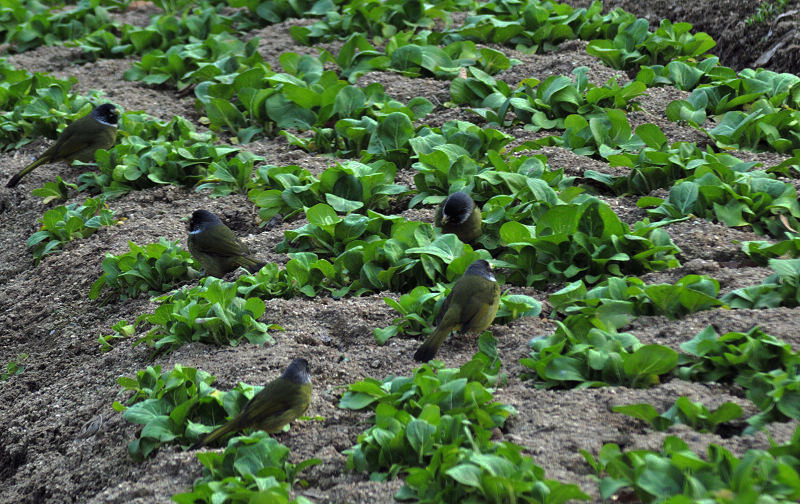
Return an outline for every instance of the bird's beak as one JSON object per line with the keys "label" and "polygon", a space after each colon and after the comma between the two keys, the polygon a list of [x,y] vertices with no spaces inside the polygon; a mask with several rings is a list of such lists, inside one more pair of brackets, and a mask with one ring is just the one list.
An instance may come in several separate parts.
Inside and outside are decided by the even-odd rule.
{"label": "bird's beak", "polygon": [[444,225],[448,223],[449,221],[449,219],[447,215],[443,214],[441,219],[441,223]]}

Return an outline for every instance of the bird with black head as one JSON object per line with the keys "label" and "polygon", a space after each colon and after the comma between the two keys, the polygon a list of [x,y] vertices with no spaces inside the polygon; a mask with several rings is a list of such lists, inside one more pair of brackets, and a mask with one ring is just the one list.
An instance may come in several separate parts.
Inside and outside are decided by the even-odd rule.
{"label": "bird with black head", "polygon": [[425,363],[433,358],[447,336],[454,330],[464,333],[479,334],[489,327],[494,319],[499,307],[500,295],[500,287],[492,271],[491,265],[485,260],[479,260],[472,263],[467,269],[464,274],[456,283],[442,305],[435,320],[436,327],[414,354],[414,359]]}
{"label": "bird with black head", "polygon": [[305,413],[309,407],[312,393],[311,376],[308,361],[302,358],[295,358],[281,376],[271,381],[248,402],[236,416],[204,437],[204,438],[189,448],[193,450],[208,445],[229,434],[251,428],[272,433],[276,432]]}
{"label": "bird with black head", "polygon": [[115,143],[117,135],[119,114],[114,105],[107,103],[93,108],[90,113],[78,119],[66,127],[57,138],[56,142],[31,163],[10,178],[6,187],[15,187],[25,175],[40,165],[64,161],[69,164],[76,160],[84,162],[94,161],[96,151],[100,149],[110,149]]}
{"label": "bird with black head", "polygon": [[207,275],[219,278],[239,267],[243,267],[252,273],[257,271],[267,263],[252,256],[248,248],[216,215],[209,211],[203,209],[194,211],[189,221],[188,247],[191,254],[203,267]]}
{"label": "bird with black head", "polygon": [[462,242],[471,244],[482,235],[482,224],[481,211],[475,204],[472,198],[464,192],[458,191],[449,195],[437,209],[434,220],[434,224],[442,229],[443,234],[450,233],[455,234]]}

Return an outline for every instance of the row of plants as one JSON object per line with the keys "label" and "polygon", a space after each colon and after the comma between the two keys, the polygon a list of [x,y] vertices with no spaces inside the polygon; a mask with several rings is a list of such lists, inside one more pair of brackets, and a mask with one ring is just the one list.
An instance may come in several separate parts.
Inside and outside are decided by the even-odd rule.
{"label": "row of plants", "polygon": [[222,33],[244,33],[255,28],[301,14],[292,8],[298,4],[282,0],[268,2],[274,7],[272,19],[267,19],[260,14],[270,17],[269,6],[261,9],[229,9],[229,7],[257,7],[251,2],[233,0],[229,2],[207,0],[199,3],[183,1],[163,1],[153,2],[164,12],[152,14],[146,27],[117,22],[113,17],[129,8],[130,1],[80,0],[72,7],[55,2],[44,3],[10,0],[5,3],[1,15],[4,22],[0,37],[15,51],[22,52],[44,45],[70,45],[79,47],[87,59],[123,57],[134,54],[146,54],[154,50],[165,50],[175,44],[204,39],[211,35]]}
{"label": "row of plants", "polygon": [[[430,74],[439,78],[453,79],[466,67],[473,67],[491,75],[509,69],[520,61],[508,57],[500,51],[489,48],[479,48],[471,41],[454,42],[442,48],[428,43],[423,34],[408,32],[402,32],[389,38],[385,44],[385,50],[373,46],[363,34],[355,33],[346,40],[337,54],[321,49],[318,59],[307,55],[310,61],[329,62],[338,65],[340,75],[353,85],[359,77],[370,71],[392,71],[411,77]],[[245,43],[228,32],[212,35],[201,41],[174,45],[165,50],[153,50],[142,56],[122,77],[126,80],[140,81],[150,85],[168,84],[182,90],[190,85],[209,80],[229,80],[243,67],[250,67],[264,60],[257,51],[259,40],[256,36]],[[291,65],[286,56],[281,63]]]}
{"label": "row of plants", "polygon": [[[475,11],[459,26],[449,26],[426,35],[429,43],[437,45],[466,40],[478,42],[505,44],[527,53],[551,47],[563,41],[578,38],[592,41],[592,50],[610,59],[623,60],[632,65],[665,63],[677,58],[693,58],[703,54],[716,44],[706,33],[692,34],[688,23],[671,23],[667,20],[654,32],[649,31],[649,22],[619,9],[603,14],[602,2],[595,2],[588,8],[577,8],[554,2],[501,0],[477,5],[467,2],[460,3],[457,10]],[[307,45],[360,32],[370,37],[388,38],[410,26],[419,29],[432,28],[435,19],[450,20],[447,10],[443,8],[448,2],[429,5],[418,2],[382,2],[361,0],[342,3],[340,10],[332,10],[311,26],[293,26],[290,32],[295,40]],[[628,51],[622,55],[619,46]]]}
{"label": "row of plants", "polygon": [[535,131],[542,129],[566,129],[565,119],[572,114],[590,117],[600,114],[607,108],[632,109],[638,105],[636,99],[645,93],[646,86],[637,80],[620,87],[613,78],[600,87],[588,81],[588,67],[582,66],[572,70],[576,80],[564,75],[552,75],[541,81],[532,77],[524,79],[513,90],[503,81],[495,78],[475,67],[467,68],[466,76],[453,79],[450,89],[451,100],[454,104],[471,106],[470,110],[486,120],[489,125],[502,126],[518,123],[524,124],[526,128]]}
{"label": "row of plants", "polygon": [[[606,39],[594,49],[599,53],[613,53],[620,46],[632,46],[636,55],[625,54],[615,59],[637,64],[656,64],[680,57],[687,58],[699,56],[715,45],[706,34],[692,35],[688,23],[664,23],[654,32],[650,32],[647,22],[619,9],[603,16],[601,2],[596,2],[588,9],[576,9],[559,3],[503,1],[484,4],[468,1],[441,1],[433,3],[366,0],[305,2],[240,0],[225,2],[206,1],[198,5],[187,2],[157,2],[165,13],[153,15],[148,26],[140,27],[113,21],[110,13],[128,8],[128,2],[83,0],[73,8],[64,10],[38,4],[31,10],[20,0],[9,1],[3,13],[11,28],[0,35],[19,52],[45,44],[59,44],[66,40],[82,48],[86,54],[95,57],[117,57],[134,53],[143,54],[153,50],[166,50],[171,46],[193,38],[200,40],[217,33],[241,33],[292,17],[321,17],[320,21],[313,25],[292,27],[292,37],[304,44],[357,33],[388,38],[410,27],[418,29],[433,28],[437,19],[451,24],[451,11],[475,10],[462,25],[433,33],[431,43],[465,40],[514,44],[529,51],[573,38]],[[226,7],[241,8],[226,11]]]}
{"label": "row of plants", "polygon": [[[631,229],[604,203],[581,193],[560,170],[549,171],[540,156],[504,157],[495,152],[511,138],[492,129],[482,130],[466,122],[454,121],[434,129],[428,129],[412,143],[421,160],[413,166],[419,173],[414,177],[420,191],[409,204],[441,202],[451,187],[469,188],[477,202],[488,199],[484,207],[486,226],[481,245],[491,251],[498,251],[500,261],[519,272],[508,277],[512,283],[531,285],[583,275],[597,280],[607,274],[635,273],[675,266],[677,250],[661,227],[670,220],[654,224],[640,222]],[[146,129],[153,123],[134,123],[124,116],[128,129],[127,141],[108,153],[98,152],[99,173],[85,173],[78,178],[84,188],[104,189],[107,195],[119,195],[132,188],[148,187],[158,183],[199,181],[198,190],[211,189],[214,196],[247,191],[265,223],[279,214],[288,219],[303,211],[309,224],[289,232],[279,249],[285,251],[309,251],[343,260],[347,266],[336,270],[358,271],[372,260],[370,252],[361,258],[358,266],[350,262],[357,251],[385,249],[385,242],[367,238],[372,235],[391,242],[400,255],[382,261],[402,266],[403,271],[413,270],[410,281],[423,281],[418,268],[403,258],[406,249],[439,255],[444,262],[453,258],[445,250],[460,247],[452,237],[432,246],[438,250],[416,250],[431,245],[436,237],[430,225],[406,222],[369,211],[389,209],[391,199],[413,194],[407,187],[394,183],[396,168],[391,162],[379,161],[369,163],[347,162],[330,167],[317,178],[301,167],[253,166],[261,159],[232,147],[207,145],[208,135],[198,135],[186,122],[176,119],[154,131]],[[371,278],[361,286],[374,289],[405,283],[375,279],[370,265],[365,274]],[[169,150],[167,139],[185,135],[192,139],[189,148]],[[422,258],[428,281],[435,280],[434,270],[441,272],[442,268]],[[123,154],[141,147],[145,155]],[[143,142],[144,135],[158,138],[153,142]],[[483,167],[475,161],[486,156]],[[367,211],[367,216],[350,213]],[[55,186],[48,194],[57,194]]]}
{"label": "row of plants", "polygon": [[[141,315],[131,324],[121,321],[112,328],[116,332],[100,337],[101,348],[108,351],[115,340],[133,337],[142,325],[151,328],[134,343],[145,343],[159,352],[169,351],[189,342],[202,342],[220,345],[237,345],[244,339],[253,344],[261,344],[271,341],[270,331],[282,329],[278,325],[258,321],[265,310],[264,299],[300,296],[313,297],[323,291],[338,297],[349,292],[357,295],[369,290],[359,286],[359,280],[352,280],[347,272],[338,272],[336,265],[309,252],[289,253],[289,260],[283,268],[274,263],[269,263],[256,273],[240,276],[232,283],[209,276],[193,286],[186,285],[173,289],[197,277],[194,261],[177,244],[163,239],[158,243],[141,246],[130,243],[130,252],[117,256],[108,253],[103,262],[103,275],[91,286],[90,297],[95,299],[105,292],[105,299],[134,297],[145,293],[152,294],[174,290],[153,299],[159,304],[154,313]],[[430,331],[433,325],[433,305],[442,302],[448,288],[440,283],[444,279],[438,276],[433,297],[424,301],[424,319],[416,307],[420,286],[411,296],[411,307],[405,313],[410,319],[396,319],[396,329],[386,328],[376,339],[382,343],[395,334],[407,332],[412,318],[418,331],[424,326]],[[504,294],[501,298],[498,322],[507,322],[519,317],[538,313],[541,307],[538,302],[527,296]],[[474,253],[454,260],[447,268],[445,278],[450,284],[461,276],[468,265],[481,255]],[[400,304],[408,304],[407,297],[400,297]],[[398,306],[391,298],[386,298],[389,305]]]}
{"label": "row of plants", "polygon": [[739,458],[719,445],[709,444],[707,454],[699,454],[692,451],[686,442],[675,436],[668,436],[664,441],[661,450],[622,450],[616,443],[605,444],[596,457],[582,449],[583,456],[595,472],[601,497],[607,499],[620,494],[627,495],[643,502],[673,502],[684,503],[733,499],[745,502],[755,502],[761,498],[780,503],[795,502],[800,496],[800,483],[798,444],[800,440],[799,428],[790,441],[780,445],[775,443],[767,450],[750,449]]}
{"label": "row of plants", "polygon": [[[391,326],[376,331],[376,338],[381,342],[398,333],[419,334],[431,328],[433,316],[447,291],[439,282],[443,278],[451,282],[460,276],[467,265],[483,255],[473,252],[460,256],[452,256],[452,249],[436,248],[445,242],[436,240],[419,255],[416,277],[413,268],[382,269],[371,262],[357,264],[359,269],[347,270],[345,264],[359,260],[344,254],[332,262],[311,252],[289,253],[290,260],[283,269],[271,262],[257,273],[241,276],[233,283],[209,277],[195,287],[185,287],[157,299],[161,304],[154,314],[141,316],[136,325],[143,321],[157,326],[141,339],[160,349],[166,345],[171,348],[189,341],[204,341],[228,344],[243,338],[259,343],[267,341],[269,325],[255,322],[264,311],[262,298],[305,296],[314,297],[319,291],[327,291],[338,297],[347,293],[358,295],[369,290],[385,290],[381,285],[368,290],[371,272],[375,273],[375,281],[379,283],[388,271],[411,283],[430,281],[433,288],[418,285],[397,301],[386,299],[401,315]],[[713,307],[760,308],[798,305],[798,260],[773,260],[769,263],[777,272],[761,285],[735,290],[718,299],[719,283],[709,277],[689,275],[673,284],[647,284],[634,277],[621,278],[612,276],[589,290],[584,281],[573,282],[550,297],[555,312],[567,317],[555,335],[536,344],[552,350],[546,353],[551,356],[569,354],[561,341],[570,335],[570,323],[588,330],[593,324],[608,337],[617,338],[615,330],[641,315],[664,315],[674,318]],[[194,262],[178,245],[162,239],[160,243],[140,247],[131,243],[130,252],[117,256],[108,253],[103,262],[104,273],[92,286],[90,297],[96,299],[105,288],[111,289],[109,296],[134,297],[144,293],[154,294],[166,291],[197,276]],[[538,303],[524,296],[504,295],[501,299],[500,322],[521,316],[530,316],[540,311]],[[552,373],[546,371],[551,361],[540,356],[541,361],[527,363],[544,379]],[[413,229],[426,224],[409,222],[400,224]],[[439,261],[439,268],[424,268]],[[349,271],[361,271],[357,279]],[[565,376],[560,369],[554,375]],[[590,376],[580,371],[577,376]],[[589,377],[580,381],[593,382]]]}

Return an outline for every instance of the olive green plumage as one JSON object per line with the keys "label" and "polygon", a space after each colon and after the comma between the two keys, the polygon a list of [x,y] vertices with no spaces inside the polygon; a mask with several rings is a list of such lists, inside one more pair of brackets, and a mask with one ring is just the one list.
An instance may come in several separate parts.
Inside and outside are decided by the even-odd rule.
{"label": "olive green plumage", "polygon": [[229,434],[241,431],[247,428],[266,431],[270,433],[279,431],[283,426],[293,421],[306,412],[310,404],[312,391],[310,372],[307,360],[300,358],[293,360],[289,366],[280,377],[270,382],[249,401],[245,405],[238,415],[207,435],[200,441],[191,447],[192,450],[208,445]]}
{"label": "olive green plumage", "polygon": [[450,233],[455,234],[463,243],[472,243],[482,235],[482,226],[481,213],[470,196],[463,192],[455,192],[449,196],[437,209],[434,221],[435,225],[441,228],[443,233]]}
{"label": "olive green plumage", "polygon": [[500,288],[491,270],[490,264],[484,260],[477,260],[469,266],[462,277],[458,280],[445,300],[436,318],[437,327],[418,349],[414,355],[414,360],[426,362],[432,359],[445,339],[452,331],[457,330],[474,334],[479,334],[491,325],[499,308],[500,294]]}
{"label": "olive green plumage", "polygon": [[191,254],[203,267],[207,275],[219,278],[241,266],[252,273],[257,271],[266,264],[266,263],[251,256],[249,250],[217,216],[207,210],[196,210],[192,215],[189,224],[188,248]]}
{"label": "olive green plumage", "polygon": [[11,177],[5,187],[15,187],[25,175],[40,165],[64,161],[69,164],[76,160],[87,162],[94,161],[95,152],[99,149],[109,149],[114,145],[117,135],[117,124],[119,116],[115,107],[110,104],[103,104],[96,107],[88,114],[78,119],[63,130],[54,144],[45,151],[33,162]]}

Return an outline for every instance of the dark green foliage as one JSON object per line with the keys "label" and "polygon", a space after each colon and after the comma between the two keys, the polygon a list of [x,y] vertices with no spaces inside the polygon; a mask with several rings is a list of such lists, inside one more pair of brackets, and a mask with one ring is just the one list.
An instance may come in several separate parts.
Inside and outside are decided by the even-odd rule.
{"label": "dark green foliage", "polygon": [[87,237],[103,226],[111,226],[115,224],[114,211],[108,208],[103,198],[87,198],[83,204],[74,203],[66,206],[60,206],[46,211],[40,220],[41,230],[34,233],[27,240],[27,246],[31,247],[36,264],[46,255],[59,251],[66,242]]}
{"label": "dark green foliage", "polygon": [[129,241],[130,251],[118,256],[107,253],[102,263],[103,273],[92,286],[89,295],[90,299],[96,299],[103,289],[107,287],[118,293],[121,299],[136,297],[142,293],[159,294],[167,291],[184,281],[190,279],[190,267],[199,269],[189,253],[180,248],[177,241],[171,243],[162,237],[159,242],[141,246]]}
{"label": "dark green foliage", "polygon": [[719,496],[724,496],[727,502],[757,502],[760,496],[768,496],[772,502],[785,503],[795,502],[800,496],[800,476],[797,471],[798,463],[796,452],[800,431],[796,432],[790,444],[774,446],[768,451],[748,450],[740,459],[719,445],[709,444],[707,457],[702,457],[691,451],[686,443],[674,436],[667,437],[660,452],[648,450],[631,450],[623,452],[617,444],[605,444],[596,457],[581,449],[584,457],[598,475],[600,494],[605,499],[615,498],[617,493],[631,489],[640,502],[667,502],[680,503],[718,501]]}
{"label": "dark green foliage", "polygon": [[529,457],[521,455],[522,447],[507,442],[495,443],[491,441],[491,430],[503,424],[508,416],[516,412],[509,406],[494,402],[490,387],[504,379],[498,373],[500,364],[493,338],[482,335],[479,343],[480,351],[460,369],[444,369],[438,361],[423,365],[410,377],[388,377],[381,381],[370,378],[350,385],[340,402],[340,407],[357,410],[368,409],[374,413],[370,420],[371,426],[359,436],[357,445],[347,451],[349,469],[360,472],[370,472],[372,479],[392,478],[406,473],[406,485],[397,495],[398,500],[418,499],[422,502],[450,502],[461,499],[484,499],[488,502],[505,502],[512,498],[536,499],[542,502],[560,503],[570,499],[587,499],[585,495],[575,486],[544,479],[544,471]]}
{"label": "dark green foliage", "polygon": [[731,402],[724,403],[711,412],[701,403],[692,401],[683,395],[668,409],[661,414],[651,405],[646,403],[620,406],[614,406],[613,411],[631,416],[642,420],[650,424],[655,430],[663,432],[673,425],[678,424],[685,424],[700,432],[715,432],[722,423],[741,417],[743,412],[741,407]]}

